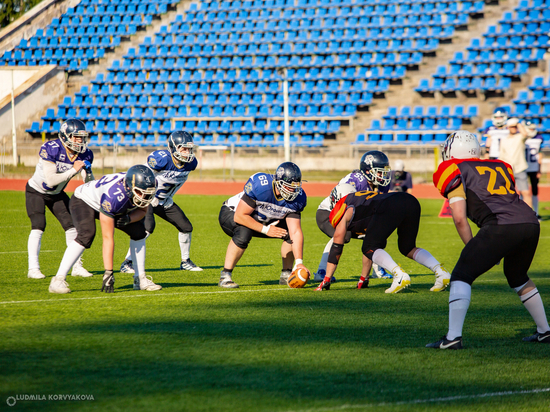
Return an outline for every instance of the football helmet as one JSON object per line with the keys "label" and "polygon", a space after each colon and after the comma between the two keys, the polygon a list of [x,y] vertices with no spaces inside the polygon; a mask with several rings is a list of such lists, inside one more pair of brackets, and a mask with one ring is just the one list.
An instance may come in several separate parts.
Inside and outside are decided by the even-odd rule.
{"label": "football helmet", "polygon": [[341,183],[332,189],[330,196],[330,200],[331,210],[332,210],[338,201],[342,198],[348,195],[348,194],[356,192],[356,187],[348,183]]}
{"label": "football helmet", "polygon": [[404,163],[401,159],[395,161],[395,166],[393,169],[394,173],[396,178],[400,178],[403,174],[404,170]]}
{"label": "football helmet", "polygon": [[360,170],[369,182],[378,186],[386,186],[390,183],[391,177],[391,169],[389,165],[389,159],[382,151],[372,150],[367,152],[361,157],[360,164]]}
{"label": "football helmet", "polygon": [[525,120],[522,122],[525,127],[527,131],[528,136],[531,138],[535,137],[537,134],[537,124],[530,120]]}
{"label": "football helmet", "polygon": [[444,161],[451,159],[457,159],[480,158],[480,145],[477,137],[473,133],[463,130],[459,130],[450,134],[442,145],[442,157]]}
{"label": "football helmet", "polygon": [[492,115],[492,124],[497,127],[502,127],[506,125],[506,120],[507,122],[508,117],[507,113],[505,109],[501,107],[497,107]]}
{"label": "football helmet", "polygon": [[[77,153],[84,153],[86,149],[87,145],[87,139],[90,134],[86,131],[85,124],[81,121],[77,119],[68,119],[61,125],[60,130],[58,135],[64,146]],[[81,142],[76,142],[71,139],[75,137],[81,138]]]}
{"label": "football helmet", "polygon": [[[169,135],[168,140],[168,147],[170,152],[174,158],[183,163],[190,162],[195,158],[193,151],[194,145],[193,138],[191,134],[185,131],[174,131]],[[185,154],[180,152],[180,148],[187,148],[190,150]]]}
{"label": "football helmet", "polygon": [[157,186],[155,176],[152,170],[144,165],[136,165],[129,168],[124,179],[125,188],[134,205],[141,208],[147,207],[153,201],[156,191]]}
{"label": "football helmet", "polygon": [[292,201],[296,199],[301,192],[302,180],[301,172],[298,166],[291,162],[283,162],[277,169],[274,178],[275,178],[274,183],[280,194],[286,201]]}

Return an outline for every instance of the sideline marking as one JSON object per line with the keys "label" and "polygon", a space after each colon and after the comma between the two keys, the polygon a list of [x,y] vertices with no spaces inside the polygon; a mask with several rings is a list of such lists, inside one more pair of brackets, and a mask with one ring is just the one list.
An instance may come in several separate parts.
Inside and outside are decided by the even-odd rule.
{"label": "sideline marking", "polygon": [[461,395],[446,397],[413,400],[409,401],[390,402],[386,402],[367,404],[362,404],[352,405],[346,404],[339,406],[323,408],[308,409],[297,411],[286,411],[289,412],[314,412],[331,411],[364,408],[370,408],[386,406],[414,405],[417,404],[439,402],[446,402],[459,400],[484,398],[500,396],[508,396],[515,395],[532,394],[550,392],[550,388],[541,388],[539,389],[517,391],[509,391],[486,393],[474,395]]}
{"label": "sideline marking", "polygon": [[78,298],[54,299],[56,298],[39,300],[17,301],[6,301],[0,302],[0,304],[8,304],[31,303],[53,302],[66,301],[86,300],[105,299],[135,298],[140,297],[151,297],[183,295],[193,295],[212,294],[235,293],[263,292],[266,291],[285,291],[292,290],[292,288],[280,288],[276,289],[253,289],[249,290],[227,291],[190,292],[180,292],[160,294],[149,294],[109,296],[86,297]]}
{"label": "sideline marking", "polygon": [[[12,251],[0,252],[0,254],[15,254],[28,253],[28,251],[24,250],[26,251]],[[56,252],[60,252],[60,250],[41,250],[40,253]]]}

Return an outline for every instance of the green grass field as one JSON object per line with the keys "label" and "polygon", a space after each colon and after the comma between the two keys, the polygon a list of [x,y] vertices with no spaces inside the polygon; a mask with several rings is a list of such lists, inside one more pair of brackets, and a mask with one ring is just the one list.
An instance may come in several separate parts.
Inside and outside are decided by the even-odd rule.
{"label": "green grass field", "polygon": [[[64,232],[48,211],[48,225],[42,241],[41,266],[48,279],[28,280],[26,247],[30,224],[26,215],[23,192],[2,192],[0,199],[0,315],[0,410],[233,411],[423,411],[427,410],[478,411],[548,411],[550,404],[550,346],[520,341],[536,329],[531,318],[505,280],[499,265],[474,283],[472,301],[464,330],[464,351],[440,351],[425,349],[424,345],[441,337],[447,330],[448,293],[430,293],[434,274],[398,254],[394,236],[386,249],[411,274],[412,286],[405,294],[385,295],[390,280],[372,280],[369,290],[353,290],[360,272],[360,242],[354,240],[345,249],[336,275],[338,282],[327,292],[315,293],[313,283],[298,291],[278,285],[280,270],[279,241],[254,239],[233,275],[241,289],[223,291],[217,284],[229,238],[219,228],[217,217],[224,196],[175,196],[194,224],[192,259],[206,270],[202,272],[180,272],[177,230],[160,219],[147,244],[147,271],[164,290],[156,292],[133,291],[131,275],[116,274],[115,295],[100,293],[102,268],[100,231],[92,248],[84,253],[85,267],[99,276],[87,279],[67,277],[73,293],[66,295],[48,294],[49,278],[55,274],[65,248]],[[463,248],[451,220],[437,218],[442,200],[424,200],[418,246],[426,248],[451,270]],[[315,226],[315,210],[321,198],[310,198],[302,220],[305,236],[305,264],[314,272],[327,239]],[[550,309],[550,223],[543,221],[541,239],[530,274]],[[126,234],[117,231],[115,261],[122,262],[129,243]],[[92,395],[94,400],[56,400],[52,395]],[[40,395],[40,400],[24,400],[24,395]],[[14,407],[6,406],[11,397],[18,397]]]}

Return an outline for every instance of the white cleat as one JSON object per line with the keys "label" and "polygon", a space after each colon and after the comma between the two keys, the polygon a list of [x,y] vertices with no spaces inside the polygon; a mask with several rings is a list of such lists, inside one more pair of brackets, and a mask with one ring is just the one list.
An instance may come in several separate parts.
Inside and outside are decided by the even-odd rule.
{"label": "white cleat", "polygon": [[400,266],[396,266],[392,272],[393,276],[393,281],[391,287],[385,290],[385,293],[392,294],[397,293],[409,287],[411,283],[410,276],[405,272],[403,270]]}
{"label": "white cleat", "polygon": [[28,272],[28,278],[35,279],[41,279],[45,278],[45,275],[41,272],[39,268],[35,268],[33,269],[29,269]]}
{"label": "white cleat", "polygon": [[153,283],[152,278],[151,276],[144,276],[142,280],[138,277],[134,275],[133,280],[134,278],[133,289],[136,290],[157,291],[162,289],[162,286],[157,284]]}
{"label": "white cleat", "polygon": [[94,275],[88,271],[84,268],[80,262],[78,262],[73,266],[71,274],[73,276],[87,277],[91,277]]}
{"label": "white cleat", "polygon": [[435,282],[434,286],[429,290],[433,292],[438,292],[442,291],[446,289],[450,283],[451,274],[440,265],[438,265],[435,270]]}
{"label": "white cleat", "polygon": [[49,288],[49,292],[52,293],[63,294],[70,293],[71,291],[68,286],[69,286],[67,282],[65,280],[58,278],[54,276],[51,281]]}

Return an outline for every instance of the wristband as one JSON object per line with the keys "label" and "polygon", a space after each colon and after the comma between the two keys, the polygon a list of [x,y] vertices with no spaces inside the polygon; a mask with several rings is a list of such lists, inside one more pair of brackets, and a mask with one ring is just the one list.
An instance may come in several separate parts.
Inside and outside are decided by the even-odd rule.
{"label": "wristband", "polygon": [[266,235],[267,235],[269,230],[269,226],[264,225],[261,230],[261,234],[262,233]]}
{"label": "wristband", "polygon": [[295,266],[301,264],[303,264],[303,259],[295,259]]}

